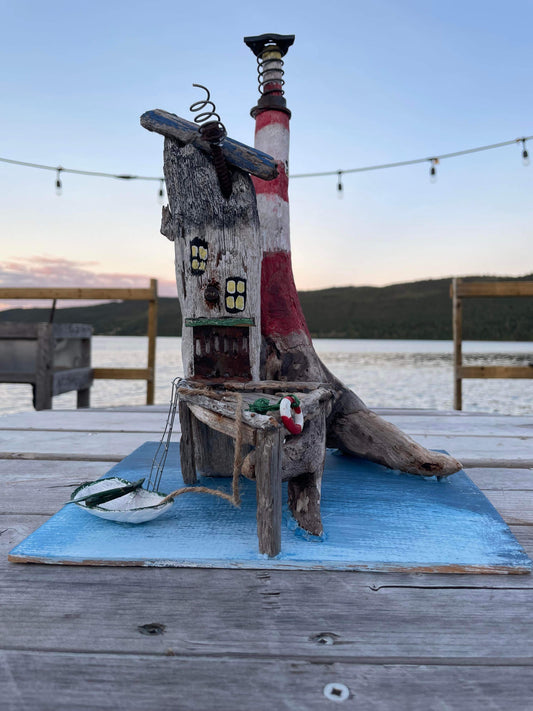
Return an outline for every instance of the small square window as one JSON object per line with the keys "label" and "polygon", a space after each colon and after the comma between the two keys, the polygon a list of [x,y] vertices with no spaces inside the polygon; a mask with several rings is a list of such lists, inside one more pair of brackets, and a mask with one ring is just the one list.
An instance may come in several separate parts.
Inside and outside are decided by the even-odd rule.
{"label": "small square window", "polygon": [[244,311],[246,304],[246,279],[241,277],[231,277],[226,280],[225,307],[229,313],[236,313]]}
{"label": "small square window", "polygon": [[207,243],[199,238],[194,238],[190,244],[190,265],[192,274],[196,275],[200,275],[205,273],[208,254],[208,247]]}

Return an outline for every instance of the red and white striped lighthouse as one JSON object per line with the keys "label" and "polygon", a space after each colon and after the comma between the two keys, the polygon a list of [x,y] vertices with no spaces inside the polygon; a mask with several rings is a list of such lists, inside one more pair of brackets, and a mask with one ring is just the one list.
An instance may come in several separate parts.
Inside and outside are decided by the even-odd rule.
{"label": "red and white striped lighthouse", "polygon": [[291,113],[287,107],[283,92],[283,58],[294,41],[294,35],[265,34],[255,37],[247,37],[243,40],[257,56],[260,99],[250,113],[256,120],[255,147],[273,157],[278,167],[278,177],[270,182],[253,178],[256,193],[263,249],[261,285],[261,317],[262,333],[267,349],[264,378],[305,380],[320,379],[320,370],[313,358],[304,365],[301,358],[297,359],[305,372],[295,372],[292,359],[284,358],[284,363],[275,355],[290,349],[305,350],[312,347],[311,340],[295,287],[291,260],[289,203],[288,199],[290,123]]}
{"label": "red and white striped lighthouse", "polygon": [[[293,277],[291,261],[288,189],[289,121],[291,115],[283,95],[283,58],[294,41],[294,36],[268,34],[244,39],[256,56],[258,64],[260,99],[251,112],[256,122],[255,147],[275,158],[279,177],[269,182],[254,178],[263,250],[261,276],[261,319],[262,341],[261,378],[276,380],[327,382],[335,393],[335,400],[327,421],[327,445],[399,470],[424,476],[433,475],[447,476],[462,466],[452,457],[428,450],[412,440],[393,425],[371,412],[355,393],[340,382],[326,367],[315,352],[299,301]],[[306,496],[311,496],[316,482],[308,481],[305,485]]]}

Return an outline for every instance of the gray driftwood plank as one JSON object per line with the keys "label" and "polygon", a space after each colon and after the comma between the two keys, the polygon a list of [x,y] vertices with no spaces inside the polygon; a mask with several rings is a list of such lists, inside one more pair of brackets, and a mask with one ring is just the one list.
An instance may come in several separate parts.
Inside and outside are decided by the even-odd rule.
{"label": "gray driftwood plank", "polygon": [[[211,155],[211,146],[203,140],[199,132],[197,124],[188,121],[176,115],[160,109],[146,111],[140,118],[141,125],[148,130],[159,133],[167,137],[175,139],[182,144],[192,143],[196,147]],[[231,164],[246,172],[266,180],[271,180],[277,176],[276,162],[272,157],[256,149],[250,147],[227,137],[222,146],[225,159]]]}
{"label": "gray driftwood plank", "polygon": [[182,428],[182,434],[180,442],[180,457],[181,469],[184,483],[188,486],[193,485],[197,482],[197,475],[196,471],[193,435],[192,415],[186,403],[179,401],[179,416]]}
{"label": "gray driftwood plank", "polygon": [[257,520],[257,531],[259,543],[259,552],[271,557],[276,556],[281,550],[282,499],[281,482],[282,456],[282,432],[278,430],[267,434],[259,430],[256,435],[257,439],[255,472],[256,476]]}
{"label": "gray driftwood plank", "polygon": [[423,666],[354,664],[341,662],[332,663],[286,658],[276,660],[265,656],[254,659],[208,658],[198,659],[174,656],[170,647],[165,656],[128,656],[0,651],[0,697],[7,701],[7,711],[34,709],[41,711],[75,711],[87,709],[142,711],[153,708],[156,702],[159,711],[196,711],[200,709],[269,711],[285,709],[293,711],[310,711],[335,708],[334,703],[323,696],[327,684],[345,685],[349,693],[345,708],[361,708],[377,711],[427,711],[431,709],[454,709],[462,711],[481,711],[487,709],[524,709],[528,707],[533,679],[533,668],[520,666]]}

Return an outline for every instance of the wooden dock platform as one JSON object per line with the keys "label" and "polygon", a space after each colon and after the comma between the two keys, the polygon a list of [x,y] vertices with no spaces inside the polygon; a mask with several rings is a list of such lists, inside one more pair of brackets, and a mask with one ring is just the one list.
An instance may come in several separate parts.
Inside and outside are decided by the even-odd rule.
{"label": "wooden dock platform", "polygon": [[[284,709],[307,711],[340,707],[391,711],[497,709],[530,709],[533,684],[533,646],[531,642],[533,579],[531,575],[420,575],[311,571],[76,567],[8,564],[7,552],[58,510],[78,483],[97,478],[146,440],[159,438],[167,415],[165,406],[20,413],[0,418],[0,704],[7,711],[37,710],[118,709],[269,711]],[[386,409],[377,411],[427,446],[447,450],[462,460],[468,474],[497,508],[527,552],[533,558],[533,418],[448,412]]]}

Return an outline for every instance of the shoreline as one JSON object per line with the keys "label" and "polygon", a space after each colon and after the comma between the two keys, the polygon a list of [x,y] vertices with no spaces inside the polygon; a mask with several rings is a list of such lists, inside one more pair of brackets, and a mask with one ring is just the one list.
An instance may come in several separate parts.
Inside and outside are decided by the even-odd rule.
{"label": "shoreline", "polygon": [[[357,393],[370,408],[391,408],[451,410],[453,399],[453,342],[440,340],[390,339],[314,339],[316,350],[329,369]],[[465,411],[521,415],[533,414],[533,380],[470,380],[463,383]],[[144,336],[94,336],[92,346],[92,367],[111,367],[115,366],[142,367],[146,363],[148,339]],[[481,365],[496,361],[501,364],[527,364],[533,360],[533,342],[464,341],[465,362]],[[182,374],[179,337],[157,337],[155,404],[167,406],[169,400],[171,379]],[[118,381],[98,380],[91,389],[91,407],[145,405],[145,383],[141,381]],[[30,385],[0,384],[0,415],[33,411]],[[53,409],[75,409],[75,393],[67,393],[54,398]]]}

